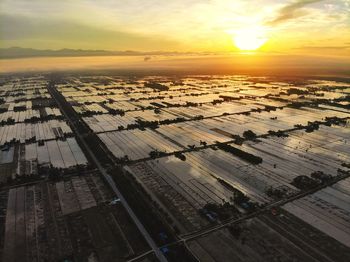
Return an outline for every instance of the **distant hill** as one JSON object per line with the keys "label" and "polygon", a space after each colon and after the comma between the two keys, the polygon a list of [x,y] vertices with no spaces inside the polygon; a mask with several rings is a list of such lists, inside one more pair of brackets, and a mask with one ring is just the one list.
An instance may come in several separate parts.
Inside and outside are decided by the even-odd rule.
{"label": "distant hill", "polygon": [[[66,49],[68,48],[63,49],[55,50],[48,49],[44,50],[29,48],[13,47],[8,48],[0,48],[0,59],[13,58],[38,57],[63,57],[86,56],[136,56],[141,55],[139,56],[146,55],[144,56],[153,55],[180,55],[178,54],[189,55],[194,54],[190,52],[166,52],[162,51],[142,52],[129,50],[123,51],[92,50],[72,49]],[[207,54],[206,52],[201,54]],[[196,53],[197,54],[201,53]]]}
{"label": "distant hill", "polygon": [[56,57],[79,56],[97,56],[120,55],[144,55],[145,53],[134,51],[117,51],[95,50],[69,49],[51,50],[50,49],[42,50],[29,48],[13,47],[9,48],[0,48],[0,59],[11,58],[37,57],[47,57],[51,56]]}

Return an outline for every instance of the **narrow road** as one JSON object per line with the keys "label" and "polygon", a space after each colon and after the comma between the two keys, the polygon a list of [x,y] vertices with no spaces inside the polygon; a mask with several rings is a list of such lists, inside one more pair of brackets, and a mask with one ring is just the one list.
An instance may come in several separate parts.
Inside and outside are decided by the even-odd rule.
{"label": "narrow road", "polygon": [[142,224],[133,211],[113,181],[112,177],[108,174],[106,170],[99,161],[92,150],[82,134],[80,134],[79,130],[72,119],[68,115],[66,111],[64,106],[71,106],[68,103],[63,106],[58,98],[59,97],[64,98],[62,94],[58,92],[54,85],[55,84],[50,83],[47,88],[52,97],[56,102],[68,121],[76,136],[80,143],[83,148],[84,152],[88,154],[105,180],[113,191],[117,196],[122,204],[137,227],[142,234],[153,251],[157,257],[159,261],[163,262],[167,262],[167,260],[154,241]]}

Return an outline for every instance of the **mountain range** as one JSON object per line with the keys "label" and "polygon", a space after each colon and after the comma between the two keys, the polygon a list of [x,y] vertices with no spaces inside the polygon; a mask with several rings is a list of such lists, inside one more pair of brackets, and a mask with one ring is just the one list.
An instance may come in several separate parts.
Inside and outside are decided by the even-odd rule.
{"label": "mountain range", "polygon": [[[30,48],[14,47],[8,48],[0,48],[0,59],[16,58],[35,57],[66,57],[73,56],[71,57],[78,56],[127,56],[150,55],[170,55],[181,54],[177,52],[164,52],[158,51],[150,52],[130,51],[132,50],[120,51],[94,50],[72,49],[67,48],[56,50],[47,49],[43,50]],[[182,53],[185,54],[191,54],[189,53]]]}

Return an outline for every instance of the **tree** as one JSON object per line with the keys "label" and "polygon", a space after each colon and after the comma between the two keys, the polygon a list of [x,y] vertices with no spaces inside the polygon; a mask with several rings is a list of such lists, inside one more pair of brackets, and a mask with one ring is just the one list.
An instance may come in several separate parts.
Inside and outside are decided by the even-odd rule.
{"label": "tree", "polygon": [[257,136],[253,131],[249,130],[245,131],[244,130],[243,136],[244,138],[249,139],[255,139]]}
{"label": "tree", "polygon": [[235,190],[237,191],[234,191],[233,195],[233,199],[234,203],[239,205],[243,203],[247,203],[250,200],[249,197],[248,197],[240,191],[239,190]]}
{"label": "tree", "polygon": [[304,190],[309,190],[314,188],[318,186],[319,184],[319,182],[318,181],[314,179],[304,175],[300,175],[300,176],[295,177],[291,183],[291,184],[299,189]]}

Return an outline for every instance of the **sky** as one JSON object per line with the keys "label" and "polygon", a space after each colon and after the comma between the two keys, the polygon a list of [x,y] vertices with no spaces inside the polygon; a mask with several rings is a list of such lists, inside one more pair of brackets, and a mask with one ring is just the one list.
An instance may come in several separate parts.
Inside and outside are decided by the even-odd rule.
{"label": "sky", "polygon": [[5,48],[15,46],[40,49],[60,49],[64,48],[81,49],[155,51],[194,52],[211,52],[215,53],[240,51],[234,41],[237,36],[251,32],[264,40],[259,52],[279,54],[311,54],[325,56],[350,56],[350,0],[214,0],[173,0],[169,1],[159,0],[62,0],[58,1],[36,0],[0,0],[0,47]]}

